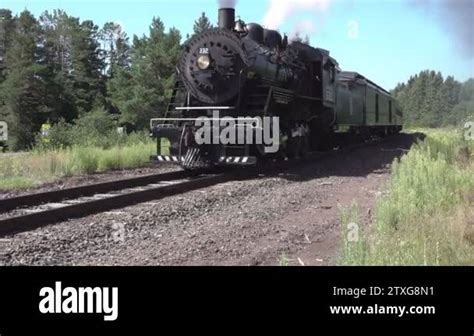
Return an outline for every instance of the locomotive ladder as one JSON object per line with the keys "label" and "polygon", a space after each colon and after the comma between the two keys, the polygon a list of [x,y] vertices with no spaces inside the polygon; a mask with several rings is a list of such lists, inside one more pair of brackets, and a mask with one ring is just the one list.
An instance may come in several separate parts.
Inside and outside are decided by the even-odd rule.
{"label": "locomotive ladder", "polygon": [[178,95],[180,92],[185,93],[186,89],[184,83],[181,79],[178,79],[175,83],[175,85],[172,92],[172,95],[165,114],[165,117],[171,117],[175,115],[176,114],[176,110],[174,110],[178,107],[183,107],[186,102],[179,99]]}

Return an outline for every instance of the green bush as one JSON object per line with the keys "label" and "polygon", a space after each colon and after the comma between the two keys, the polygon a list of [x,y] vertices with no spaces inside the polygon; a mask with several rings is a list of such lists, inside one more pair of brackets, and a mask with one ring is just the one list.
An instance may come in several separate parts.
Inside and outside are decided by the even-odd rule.
{"label": "green bush", "polygon": [[36,149],[45,149],[58,148],[69,147],[73,145],[73,138],[72,134],[73,130],[73,125],[68,123],[61,119],[58,123],[51,127],[47,141],[42,138],[41,134],[38,134],[36,138]]}
{"label": "green bush", "polygon": [[[43,150],[60,149],[75,146],[90,146],[104,148],[109,148],[118,145],[124,145],[128,143],[130,136],[130,141],[136,142],[137,137],[124,134],[119,134],[117,130],[118,124],[114,116],[101,109],[98,109],[85,114],[70,124],[62,120],[51,127],[48,136],[44,138],[41,134],[37,134],[36,149]],[[141,141],[144,138],[139,136]]]}
{"label": "green bush", "polygon": [[472,225],[474,192],[474,141],[467,141],[460,132],[453,130],[425,130],[427,136],[425,140],[415,145],[407,155],[395,161],[392,167],[392,177],[388,187],[388,193],[377,201],[375,216],[375,226],[370,234],[361,235],[361,244],[346,244],[341,263],[355,265],[474,265],[474,226]]}

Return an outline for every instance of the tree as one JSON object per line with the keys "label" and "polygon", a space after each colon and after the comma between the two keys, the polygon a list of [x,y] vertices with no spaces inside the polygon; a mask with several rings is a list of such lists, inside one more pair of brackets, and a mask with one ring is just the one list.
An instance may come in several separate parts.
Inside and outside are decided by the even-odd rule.
{"label": "tree", "polygon": [[442,85],[440,92],[440,96],[442,103],[442,116],[440,119],[440,124],[454,124],[449,120],[453,120],[451,115],[455,114],[454,107],[459,103],[460,91],[462,85],[451,76],[448,76]]}
{"label": "tree", "polygon": [[106,70],[106,74],[109,78],[112,77],[118,68],[126,68],[130,66],[130,52],[129,39],[127,35],[119,24],[111,22],[107,22],[99,33],[102,44],[104,53],[104,58]]}
{"label": "tree", "polygon": [[175,79],[174,75],[176,66],[181,50],[181,34],[177,29],[171,28],[167,34],[163,23],[159,18],[154,18],[150,27],[149,37],[145,36],[141,38],[134,36],[131,52],[131,68],[120,69],[108,83],[108,90],[112,104],[121,112],[121,123],[133,125],[137,129],[148,127],[150,118],[162,115],[170,98]]}
{"label": "tree", "polygon": [[444,121],[444,125],[457,125],[462,126],[467,120],[474,121],[474,100],[469,101],[462,101],[454,107],[449,115],[447,115]]}
{"label": "tree", "polygon": [[45,12],[39,17],[43,32],[42,41],[42,56],[40,63],[48,67],[47,79],[50,92],[56,96],[56,100],[50,103],[54,105],[51,117],[53,121],[63,118],[68,121],[75,119],[82,113],[88,112],[98,105],[103,105],[106,93],[104,79],[102,75],[104,68],[104,52],[100,49],[98,27],[91,21],[80,22],[78,18],[70,17],[62,10],[56,10],[51,13]]}
{"label": "tree", "polygon": [[459,96],[459,100],[462,101],[473,101],[474,99],[474,78],[471,78],[462,84],[460,89]]}
{"label": "tree", "polygon": [[[469,113],[473,113],[472,106],[468,99],[463,101],[461,97],[468,98],[474,95],[474,80],[470,79],[466,83],[462,84],[457,81],[451,76],[447,76],[445,80],[440,72],[425,70],[416,75],[411,77],[406,83],[399,84],[392,92],[399,102],[404,112],[405,124],[410,125],[419,126],[438,127],[444,125],[455,125],[461,123]],[[473,94],[468,94],[470,90]]]}
{"label": "tree", "polygon": [[10,10],[6,9],[0,9],[0,83],[5,79],[6,73],[5,75],[6,67],[5,60],[6,52],[9,48],[11,41],[12,35],[14,28],[14,19]]}
{"label": "tree", "polygon": [[75,22],[74,18],[70,17],[62,10],[54,10],[51,14],[47,11],[40,15],[39,21],[42,27],[43,32],[44,62],[50,67],[53,72],[57,72],[72,73],[73,69],[72,60],[72,51],[73,45],[72,36]]}
{"label": "tree", "polygon": [[202,12],[201,16],[194,22],[193,28],[194,34],[199,34],[205,31],[213,28],[213,26],[210,22],[209,18],[206,16],[205,12]]}
{"label": "tree", "polygon": [[45,121],[50,111],[44,99],[47,88],[44,83],[43,79],[46,69],[43,65],[38,64],[40,59],[39,45],[40,27],[37,21],[30,12],[25,10],[16,18],[10,46],[5,55],[5,61],[7,72],[5,81],[1,85],[1,95],[0,99],[3,103],[0,112],[0,119],[6,120],[9,125],[10,145],[14,150],[26,148],[34,142],[34,133],[39,130],[38,125]]}
{"label": "tree", "polygon": [[[9,10],[0,10],[0,119],[9,122],[12,149],[26,148],[33,144],[35,136],[44,122],[78,123],[100,110],[102,114],[119,113],[121,122],[139,128],[147,127],[150,118],[161,115],[165,111],[175,83],[175,68],[182,50],[180,33],[175,27],[166,31],[163,22],[158,18],[153,18],[148,36],[134,37],[132,47],[126,34],[118,24],[109,22],[100,29],[91,21],[83,21],[60,10],[42,13],[38,20],[26,10],[13,18]],[[203,30],[212,27],[204,14],[197,23]]]}
{"label": "tree", "polygon": [[423,114],[421,117],[422,123],[430,127],[436,127],[441,125],[445,110],[447,109],[443,106],[445,103],[442,96],[441,92],[443,85],[443,77],[440,72],[430,71],[428,74],[426,81],[426,85],[424,93],[424,98],[422,102],[423,110]]}
{"label": "tree", "polygon": [[68,16],[64,11],[59,10],[55,10],[51,13],[45,12],[40,16],[39,21],[42,28],[42,34],[41,38],[42,42],[41,57],[39,63],[43,64],[47,69],[44,79],[48,88],[47,97],[47,103],[52,109],[49,119],[52,123],[63,119],[71,123],[78,115],[74,90],[72,55],[72,34],[74,19]]}
{"label": "tree", "polygon": [[464,82],[459,89],[459,103],[453,107],[453,109],[449,119],[446,122],[446,124],[464,124],[467,120],[474,121],[474,79],[471,78]]}
{"label": "tree", "polygon": [[73,89],[76,105],[80,114],[91,111],[93,108],[104,104],[105,92],[105,87],[102,76],[104,66],[103,53],[99,46],[98,37],[98,27],[91,21],[85,21],[80,24],[78,19],[74,19],[72,34],[72,48],[71,52],[72,68]]}

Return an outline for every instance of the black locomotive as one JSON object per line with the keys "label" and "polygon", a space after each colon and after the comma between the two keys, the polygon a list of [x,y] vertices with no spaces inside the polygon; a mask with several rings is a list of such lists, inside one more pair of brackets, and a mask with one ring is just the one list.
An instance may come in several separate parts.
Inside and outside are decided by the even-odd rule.
{"label": "black locomotive", "polygon": [[235,10],[231,8],[220,8],[218,27],[193,37],[186,45],[177,68],[177,80],[169,106],[164,117],[151,120],[152,135],[157,139],[157,160],[177,163],[186,168],[208,167],[218,165],[254,165],[260,160],[302,157],[309,151],[319,150],[329,145],[335,134],[343,131],[367,137],[375,133],[382,135],[397,132],[401,129],[401,111],[389,93],[357,73],[341,71],[336,60],[331,57],[329,51],[297,42],[288,43],[288,39],[276,31],[266,29],[255,23],[245,24],[242,20],[235,21]]}

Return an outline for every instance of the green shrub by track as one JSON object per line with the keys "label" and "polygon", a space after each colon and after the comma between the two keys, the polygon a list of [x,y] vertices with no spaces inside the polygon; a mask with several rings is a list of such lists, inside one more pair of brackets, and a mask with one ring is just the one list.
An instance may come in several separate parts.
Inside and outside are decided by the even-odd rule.
{"label": "green shrub by track", "polygon": [[441,129],[442,130],[417,130],[426,134],[426,140],[418,143],[403,157],[392,164],[392,177],[387,187],[388,191],[377,200],[373,225],[359,232],[359,240],[348,239],[350,231],[349,223],[358,223],[360,215],[356,203],[352,208],[343,210],[341,217],[343,225],[343,252],[340,263],[344,265],[474,265],[474,140],[467,140],[461,131]]}

